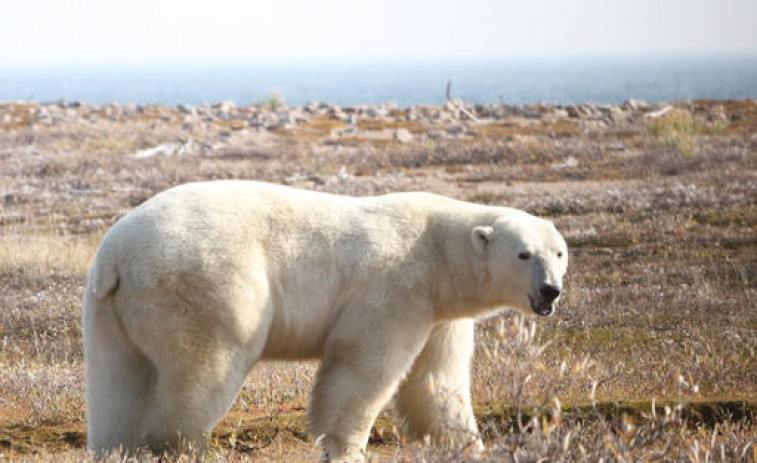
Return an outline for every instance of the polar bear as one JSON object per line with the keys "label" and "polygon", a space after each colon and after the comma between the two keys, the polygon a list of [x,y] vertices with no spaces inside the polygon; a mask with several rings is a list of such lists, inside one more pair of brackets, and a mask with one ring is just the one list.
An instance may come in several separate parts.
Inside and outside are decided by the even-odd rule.
{"label": "polar bear", "polygon": [[[469,373],[474,337],[474,317],[504,306],[541,315],[551,315],[559,298],[568,261],[566,243],[552,223],[515,209],[472,204],[426,193],[399,193],[363,198],[346,197],[250,181],[217,181],[182,185],[159,194],[118,221],[104,237],[89,275],[83,311],[88,420],[88,445],[98,453],[119,447],[165,449],[191,442],[200,444],[233,402],[253,364],[262,359],[322,359],[307,414],[312,435],[320,436],[326,457],[334,461],[362,460],[372,423],[383,406],[396,395],[396,406],[410,433],[460,445],[481,444],[470,400]],[[451,391],[459,399],[443,404],[429,385],[432,380],[437,390]]]}

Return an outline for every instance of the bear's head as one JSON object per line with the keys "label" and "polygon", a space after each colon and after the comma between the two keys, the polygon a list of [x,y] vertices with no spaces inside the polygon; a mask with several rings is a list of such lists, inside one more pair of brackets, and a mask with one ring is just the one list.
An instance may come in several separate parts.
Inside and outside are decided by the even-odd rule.
{"label": "bear's head", "polygon": [[543,316],[552,315],[563,290],[563,278],[567,270],[568,260],[568,252],[566,242],[551,222],[528,214],[524,213],[504,216],[495,221],[492,226],[478,226],[473,229],[471,236],[477,256],[482,262],[485,273],[483,290],[491,297],[491,303],[508,306],[523,312],[532,312]]}

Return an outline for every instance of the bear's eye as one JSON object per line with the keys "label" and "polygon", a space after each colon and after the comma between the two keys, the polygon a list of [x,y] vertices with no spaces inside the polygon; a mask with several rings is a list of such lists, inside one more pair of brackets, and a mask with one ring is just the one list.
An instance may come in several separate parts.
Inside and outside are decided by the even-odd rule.
{"label": "bear's eye", "polygon": [[562,252],[558,252],[557,255],[558,258],[562,258],[563,254]]}
{"label": "bear's eye", "polygon": [[518,254],[518,258],[522,260],[528,260],[531,256],[531,254],[527,252],[522,252]]}

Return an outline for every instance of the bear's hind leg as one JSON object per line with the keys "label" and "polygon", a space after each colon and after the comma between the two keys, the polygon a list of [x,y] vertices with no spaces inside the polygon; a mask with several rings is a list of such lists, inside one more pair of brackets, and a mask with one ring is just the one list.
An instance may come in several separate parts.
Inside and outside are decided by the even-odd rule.
{"label": "bear's hind leg", "polygon": [[142,444],[146,432],[144,418],[154,381],[155,370],[150,362],[134,345],[123,330],[113,310],[103,302],[87,296],[85,302],[84,325],[84,351],[86,367],[86,386],[88,415],[87,424],[87,435],[88,447],[94,450],[98,456],[119,448],[128,452],[134,451]]}
{"label": "bear's hind leg", "polygon": [[214,426],[230,408],[244,382],[248,372],[257,355],[251,360],[247,352],[200,343],[203,355],[189,355],[183,358],[175,358],[170,362],[161,362],[158,371],[154,398],[148,418],[147,444],[156,453],[191,450],[202,453],[206,448],[208,437]]}
{"label": "bear's hind leg", "polygon": [[424,348],[415,361],[406,379],[399,387],[396,402],[399,414],[405,421],[405,426],[410,435],[417,438],[422,438],[427,435],[438,443],[459,447],[472,444],[480,449],[481,443],[471,403],[470,390],[470,364],[474,349],[474,319],[462,319],[454,321],[437,323],[434,327]]}

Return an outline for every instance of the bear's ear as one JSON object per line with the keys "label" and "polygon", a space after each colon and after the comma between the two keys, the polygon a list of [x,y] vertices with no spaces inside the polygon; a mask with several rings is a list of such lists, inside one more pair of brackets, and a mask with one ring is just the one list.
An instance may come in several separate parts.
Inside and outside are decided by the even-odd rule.
{"label": "bear's ear", "polygon": [[477,252],[481,253],[485,252],[489,245],[491,240],[491,236],[493,232],[493,228],[488,226],[478,226],[473,229],[471,233],[471,237],[473,244],[474,248]]}

